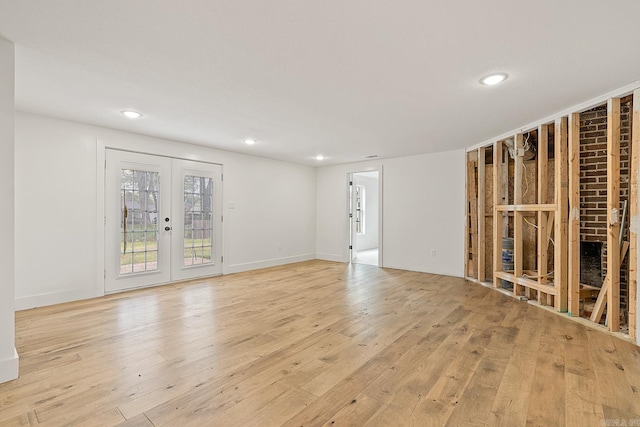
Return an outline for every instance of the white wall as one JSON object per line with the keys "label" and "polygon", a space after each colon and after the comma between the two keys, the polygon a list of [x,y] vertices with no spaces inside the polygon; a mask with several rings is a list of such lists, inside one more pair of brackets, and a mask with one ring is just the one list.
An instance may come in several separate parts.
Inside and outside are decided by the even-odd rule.
{"label": "white wall", "polygon": [[[380,184],[383,188],[383,209],[382,226],[383,266],[418,271],[457,276],[463,276],[464,254],[464,224],[465,156],[464,149],[433,154],[412,156],[381,161],[357,163],[319,168],[317,174],[317,251],[318,258],[347,262],[348,258],[347,182],[346,177],[348,172],[359,172],[382,166],[383,170]],[[431,255],[431,249],[436,251],[436,257]]]}
{"label": "white wall", "polygon": [[[16,259],[16,308],[21,309],[102,295],[103,290],[101,280],[103,255],[100,251],[99,218],[102,212],[96,196],[97,176],[97,158],[105,154],[98,151],[97,138],[104,146],[223,164],[224,259],[223,272],[230,273],[315,258],[315,168],[219,150],[18,112],[16,116],[16,151],[15,155],[16,197],[15,255]],[[234,202],[235,209],[229,209],[229,202]]]}
{"label": "white wall", "polygon": [[17,378],[18,374],[18,357],[15,349],[14,314],[14,69],[14,45],[0,37],[0,222],[3,228],[0,240],[0,383]]}
{"label": "white wall", "polygon": [[359,251],[378,248],[378,178],[366,174],[354,174],[354,185],[362,185],[365,189],[365,202],[364,206],[365,220],[365,233],[356,236],[356,249]]}

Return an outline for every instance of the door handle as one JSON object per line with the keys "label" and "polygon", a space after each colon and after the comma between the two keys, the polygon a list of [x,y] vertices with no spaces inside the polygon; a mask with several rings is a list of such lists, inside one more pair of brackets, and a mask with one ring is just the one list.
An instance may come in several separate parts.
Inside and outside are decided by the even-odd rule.
{"label": "door handle", "polygon": [[170,231],[171,229],[171,227],[167,226],[165,227],[165,231]]}

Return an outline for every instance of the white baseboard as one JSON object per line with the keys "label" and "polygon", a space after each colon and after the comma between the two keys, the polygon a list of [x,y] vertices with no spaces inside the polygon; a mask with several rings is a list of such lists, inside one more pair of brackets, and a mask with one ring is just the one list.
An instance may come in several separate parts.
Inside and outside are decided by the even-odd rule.
{"label": "white baseboard", "polygon": [[94,289],[87,289],[83,290],[73,290],[43,294],[15,298],[15,310],[17,311],[29,309],[37,307],[46,306],[68,302],[92,298],[96,296]]}
{"label": "white baseboard", "polygon": [[273,259],[249,263],[233,264],[226,267],[224,274],[229,274],[236,273],[277,266],[293,263],[307,261],[316,259],[316,254],[303,254],[305,255],[300,255]]}
{"label": "white baseboard", "polygon": [[433,274],[451,277],[464,278],[463,274],[436,268],[426,268],[423,266],[407,265],[403,265],[387,264],[385,261],[385,267],[387,268],[403,270]]}
{"label": "white baseboard", "polygon": [[0,360],[0,384],[6,382],[14,380],[18,378],[19,370],[19,357],[17,352],[14,347],[14,356],[4,360]]}
{"label": "white baseboard", "polygon": [[330,254],[317,253],[316,255],[316,259],[338,262],[348,262],[348,258],[346,258],[342,255]]}

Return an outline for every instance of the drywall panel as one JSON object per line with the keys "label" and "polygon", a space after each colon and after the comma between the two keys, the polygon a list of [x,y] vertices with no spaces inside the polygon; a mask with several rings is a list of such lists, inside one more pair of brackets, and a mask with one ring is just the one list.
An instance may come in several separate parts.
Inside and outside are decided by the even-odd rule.
{"label": "drywall panel", "polygon": [[17,378],[18,374],[18,357],[15,350],[14,319],[14,69],[14,45],[0,37],[0,207],[0,223],[3,227],[2,236],[0,240],[0,383]]}
{"label": "drywall panel", "polygon": [[317,168],[317,256],[322,259],[348,262],[348,220],[347,173],[352,172],[366,171],[382,167],[383,209],[382,221],[383,265],[388,267],[457,276],[463,276],[464,258],[464,224],[465,156],[464,150],[412,156],[379,161],[357,163]]}
{"label": "drywall panel", "polygon": [[21,309],[102,295],[103,290],[99,279],[102,267],[99,242],[101,238],[98,218],[102,215],[96,194],[100,173],[97,165],[98,147],[109,147],[223,164],[224,173],[223,194],[223,232],[224,274],[315,258],[315,168],[219,150],[23,113],[16,113],[16,305]]}

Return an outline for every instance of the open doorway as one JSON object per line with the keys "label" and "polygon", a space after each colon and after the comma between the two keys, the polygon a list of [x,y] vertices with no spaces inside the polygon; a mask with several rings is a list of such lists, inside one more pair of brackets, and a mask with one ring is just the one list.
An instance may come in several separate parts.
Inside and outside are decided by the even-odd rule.
{"label": "open doorway", "polygon": [[381,199],[380,170],[349,173],[350,241],[350,261],[354,263],[381,266]]}

